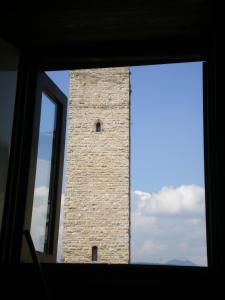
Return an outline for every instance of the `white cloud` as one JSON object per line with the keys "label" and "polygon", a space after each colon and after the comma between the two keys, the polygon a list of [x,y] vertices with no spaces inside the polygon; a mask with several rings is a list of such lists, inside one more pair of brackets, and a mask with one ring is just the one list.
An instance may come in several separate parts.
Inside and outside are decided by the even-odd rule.
{"label": "white cloud", "polygon": [[156,193],[149,193],[141,191],[135,191],[131,193],[131,262],[164,263],[172,259],[189,260],[198,265],[207,265],[206,242],[205,217],[205,201],[204,188],[196,185],[182,185],[178,187],[170,187],[166,186]]}
{"label": "white cloud", "polygon": [[184,213],[188,214],[192,213],[197,214],[201,214],[204,210],[204,190],[202,187],[194,185],[182,185],[176,188],[166,186],[162,188],[159,192],[152,194],[140,191],[134,191],[134,195],[136,196],[138,208],[140,210],[144,210],[145,214],[150,215],[174,214],[179,214]]}
{"label": "white cloud", "polygon": [[146,240],[145,242],[144,240],[143,246],[140,251],[141,256],[142,255],[147,255],[145,254],[150,255],[157,254],[163,250],[163,251],[166,250],[167,247],[166,246],[164,243],[159,243],[153,240]]}
{"label": "white cloud", "polygon": [[34,196],[37,197],[47,197],[49,192],[49,189],[45,186],[41,186],[36,188],[35,186]]}
{"label": "white cloud", "polygon": [[31,233],[32,238],[35,246],[35,249],[39,251],[43,251],[44,249],[45,231],[46,227],[47,209],[47,203],[43,197],[39,197],[40,199],[35,200],[32,213]]}
{"label": "white cloud", "polygon": [[[49,189],[45,186],[43,185],[36,188],[35,187],[34,198],[33,209],[32,213],[31,234],[36,250],[41,251],[45,250],[44,249],[45,232],[46,228],[47,211],[48,207],[48,197]],[[58,248],[58,252],[57,257],[61,257],[61,242],[62,238],[63,216],[63,210],[64,198],[64,194],[62,194],[61,206],[60,223],[59,231]]]}

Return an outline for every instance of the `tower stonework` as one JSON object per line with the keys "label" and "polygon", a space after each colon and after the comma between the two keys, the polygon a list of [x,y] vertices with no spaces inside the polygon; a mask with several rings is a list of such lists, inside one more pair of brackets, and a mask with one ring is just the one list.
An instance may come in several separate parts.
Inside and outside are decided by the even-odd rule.
{"label": "tower stonework", "polygon": [[129,263],[130,257],[130,129],[130,74],[128,66],[117,68],[107,68],[70,71],[70,95],[68,119],[68,134],[66,176],[64,208],[64,222],[62,248],[62,262],[81,263],[90,263],[94,261],[101,263]]}

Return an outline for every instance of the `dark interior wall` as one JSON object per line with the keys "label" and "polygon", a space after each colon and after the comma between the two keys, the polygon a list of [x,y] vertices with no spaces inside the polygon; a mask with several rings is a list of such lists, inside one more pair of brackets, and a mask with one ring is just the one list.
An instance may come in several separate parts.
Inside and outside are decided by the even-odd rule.
{"label": "dark interior wall", "polygon": [[169,1],[165,0],[159,0],[141,1],[135,0],[107,1],[90,1],[86,2],[79,0],[69,5],[62,3],[50,6],[47,0],[45,6],[37,5],[27,5],[24,7],[19,6],[5,10],[2,7],[0,22],[0,34],[13,42],[17,45],[24,45],[28,42],[34,45],[69,45],[77,43],[96,43],[117,41],[165,39],[198,37],[208,34],[212,25],[213,1],[207,0],[173,0]]}
{"label": "dark interior wall", "polygon": [[0,229],[1,229],[3,210],[8,169],[11,140],[13,121],[14,106],[16,93],[17,75],[18,66],[19,58],[19,51],[2,40],[0,40]]}

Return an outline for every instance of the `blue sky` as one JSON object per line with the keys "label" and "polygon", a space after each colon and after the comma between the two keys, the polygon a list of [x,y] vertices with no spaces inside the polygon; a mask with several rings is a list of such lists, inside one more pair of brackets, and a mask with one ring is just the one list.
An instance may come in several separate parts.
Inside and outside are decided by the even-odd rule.
{"label": "blue sky", "polygon": [[194,184],[204,185],[203,168],[203,139],[202,84],[202,63],[179,63],[181,64],[160,65],[141,67],[131,67],[131,84],[132,88],[131,101],[131,169],[132,190],[138,189],[156,191],[164,185],[170,185],[177,186],[181,184]]}
{"label": "blue sky", "polygon": [[[186,63],[131,67],[131,161],[131,262],[166,263],[174,259],[178,259],[182,261],[189,260],[198,265],[207,266],[205,218],[204,171],[203,140],[203,109],[202,86],[202,62]],[[65,94],[69,97],[69,71],[64,71],[47,73]],[[40,195],[44,190],[39,189],[36,194]],[[49,124],[45,123],[46,129]]]}

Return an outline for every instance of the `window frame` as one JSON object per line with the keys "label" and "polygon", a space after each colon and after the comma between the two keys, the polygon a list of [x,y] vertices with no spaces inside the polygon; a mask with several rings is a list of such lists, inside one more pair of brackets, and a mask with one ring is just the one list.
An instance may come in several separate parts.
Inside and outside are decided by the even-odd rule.
{"label": "window frame", "polygon": [[[35,97],[35,103],[34,120],[32,138],[32,147],[30,156],[28,185],[25,216],[24,230],[30,230],[31,226],[35,183],[36,173],[39,136],[39,132],[41,115],[42,97],[43,92],[56,106],[55,133],[55,137],[53,141],[52,150],[51,164],[48,201],[50,199],[51,205],[50,203],[49,225],[48,229],[47,244],[45,247],[44,252],[36,251],[39,259],[42,262],[56,262],[57,251],[58,233],[60,210],[63,171],[64,155],[64,150],[66,130],[67,101],[67,97],[63,94],[53,81],[43,72],[39,71],[37,74],[37,83]],[[21,256],[22,261],[26,261],[27,257],[25,242],[23,239],[22,253]]]}
{"label": "window frame", "polygon": [[[22,160],[29,152],[31,147],[30,143],[25,144],[18,141],[19,133],[23,132],[23,138],[29,136],[31,133],[30,129],[24,127],[32,124],[34,112],[33,108],[29,100],[30,97],[34,97],[35,85],[35,80],[39,71],[44,70],[61,70],[81,68],[107,67],[147,65],[197,61],[206,61],[204,79],[204,97],[203,101],[204,137],[205,176],[206,206],[208,268],[204,268],[207,273],[207,269],[218,268],[223,255],[220,242],[221,240],[217,241],[218,236],[217,231],[219,223],[215,223],[215,219],[218,214],[218,210],[214,203],[213,199],[217,185],[216,178],[212,175],[218,172],[214,155],[217,150],[215,145],[212,143],[216,129],[215,108],[215,102],[214,55],[211,48],[209,50],[204,43],[195,40],[197,47],[189,47],[195,42],[188,40],[189,46],[186,50],[185,47],[180,47],[179,53],[175,50],[179,43],[172,44],[172,48],[165,53],[161,44],[154,46],[153,53],[150,49],[148,41],[143,53],[139,52],[135,55],[131,53],[126,57],[119,55],[110,59],[113,55],[111,51],[116,48],[114,44],[110,52],[108,43],[104,48],[108,56],[101,57],[102,44],[94,49],[92,56],[86,52],[89,47],[85,46],[76,47],[76,52],[72,46],[71,51],[68,56],[67,46],[58,53],[53,47],[46,47],[44,50],[40,48],[30,49],[34,53],[32,57],[24,53],[20,69],[20,84],[17,94],[17,104],[21,99],[25,100],[25,105],[23,109],[17,106],[17,113],[14,119],[14,130],[19,124],[19,130],[15,130],[14,135],[14,142],[13,146],[10,179],[8,184],[8,188],[17,186],[17,188],[14,192],[9,194],[10,201],[16,206],[21,201],[20,213],[13,215],[14,221],[13,225],[17,224],[19,226],[14,237],[10,236],[7,241],[10,248],[8,256],[5,256],[6,261],[15,262],[20,260],[21,238],[21,230],[24,218],[26,202],[23,196],[27,186],[29,164],[25,164],[23,172],[26,176],[12,179],[12,171],[15,166],[22,165]],[[188,272],[189,267],[159,266],[143,266],[123,265],[122,268],[136,276],[132,273],[135,268],[149,271],[154,273],[156,269],[162,272],[175,269],[181,272]],[[15,152],[19,145],[20,146],[19,161],[14,160],[17,156]],[[18,114],[24,117],[27,112],[31,112],[29,118],[19,119]],[[117,268],[117,265],[107,265],[109,271]],[[129,48],[129,43],[126,43],[122,52]],[[17,183],[22,183],[22,190],[18,189]],[[12,197],[18,191],[17,197],[13,200]],[[190,267],[199,271],[200,267]],[[157,49],[160,49],[159,54],[155,54]],[[218,192],[216,192],[217,197],[216,201],[218,201]],[[97,56],[96,49],[100,51]],[[77,265],[71,264],[75,269]],[[219,253],[219,258],[214,254]],[[85,268],[82,264],[79,268]],[[76,55],[81,53],[85,56]],[[150,51],[146,55],[146,50]]]}

